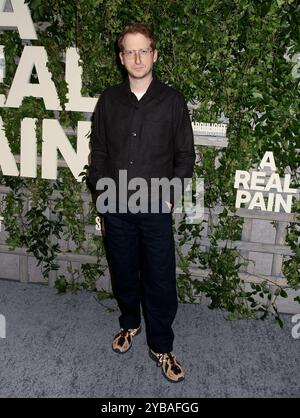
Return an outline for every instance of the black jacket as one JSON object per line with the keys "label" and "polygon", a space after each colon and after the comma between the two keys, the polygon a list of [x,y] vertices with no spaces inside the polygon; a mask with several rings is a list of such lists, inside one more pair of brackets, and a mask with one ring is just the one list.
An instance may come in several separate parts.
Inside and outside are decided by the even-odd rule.
{"label": "black jacket", "polygon": [[[134,177],[143,177],[149,185],[151,177],[166,177],[170,179],[177,176],[181,179],[192,177],[196,157],[194,147],[194,141],[192,128],[187,106],[182,94],[163,83],[153,73],[153,78],[146,92],[139,101],[131,91],[128,76],[125,81],[115,86],[106,88],[99,98],[93,115],[90,142],[91,151],[90,158],[90,164],[87,175],[87,183],[92,191],[94,203],[99,193],[96,189],[97,180],[102,177],[109,177],[114,179],[118,186],[119,169],[127,170],[128,181]],[[171,193],[170,201],[174,204],[174,199]]]}

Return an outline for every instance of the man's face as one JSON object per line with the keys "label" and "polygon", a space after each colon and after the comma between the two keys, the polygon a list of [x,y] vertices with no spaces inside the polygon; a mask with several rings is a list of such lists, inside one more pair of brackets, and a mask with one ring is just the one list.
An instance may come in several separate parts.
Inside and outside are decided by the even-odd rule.
{"label": "man's face", "polygon": [[146,55],[142,56],[137,51],[144,49],[148,49],[151,50],[150,45],[151,42],[150,39],[139,33],[134,34],[126,34],[123,40],[124,50],[123,52],[135,50],[132,57],[127,56],[121,52],[119,53],[120,59],[122,63],[125,67],[128,73],[132,78],[141,79],[145,77],[152,72],[153,64],[157,59],[157,51],[156,49],[151,52],[148,52]]}

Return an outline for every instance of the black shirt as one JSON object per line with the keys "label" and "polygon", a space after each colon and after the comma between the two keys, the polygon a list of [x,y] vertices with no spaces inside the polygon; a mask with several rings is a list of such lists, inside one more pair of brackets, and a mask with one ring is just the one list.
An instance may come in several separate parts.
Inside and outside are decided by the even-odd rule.
{"label": "black shirt", "polygon": [[[183,95],[173,88],[163,83],[153,73],[153,78],[145,94],[139,101],[131,90],[128,77],[120,84],[106,88],[98,100],[93,116],[90,142],[91,150],[87,181],[95,198],[99,193],[96,189],[97,179],[104,177],[110,177],[118,184],[119,170],[127,170],[127,181],[135,177],[143,177],[149,185],[151,178],[168,178],[179,177],[180,179],[192,177],[196,157],[194,147],[194,141],[192,128],[187,106]],[[172,193],[170,199],[174,203]],[[128,196],[133,193],[129,191]]]}

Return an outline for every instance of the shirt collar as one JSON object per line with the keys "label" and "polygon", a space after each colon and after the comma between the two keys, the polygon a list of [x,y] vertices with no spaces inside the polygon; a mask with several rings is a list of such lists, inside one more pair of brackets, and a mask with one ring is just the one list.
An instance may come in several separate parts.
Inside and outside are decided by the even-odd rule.
{"label": "shirt collar", "polygon": [[[152,79],[148,87],[146,92],[143,97],[148,96],[157,100],[160,101],[160,97],[162,90],[162,84],[154,73],[152,73]],[[129,79],[128,74],[125,79],[121,85],[121,94],[122,98],[124,97],[128,97],[132,96],[132,92],[131,92]]]}

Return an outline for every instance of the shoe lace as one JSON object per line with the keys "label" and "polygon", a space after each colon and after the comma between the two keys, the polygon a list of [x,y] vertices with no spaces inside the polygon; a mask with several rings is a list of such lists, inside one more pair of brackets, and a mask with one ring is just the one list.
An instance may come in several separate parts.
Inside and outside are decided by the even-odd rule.
{"label": "shoe lace", "polygon": [[125,343],[125,340],[128,334],[128,330],[121,328],[117,334],[115,338],[118,340],[118,345],[122,345],[121,346]]}
{"label": "shoe lace", "polygon": [[119,332],[119,336],[123,337],[127,337],[126,336],[128,332],[128,331],[129,330],[125,329],[122,328]]}
{"label": "shoe lace", "polygon": [[165,362],[170,361],[170,365],[171,369],[178,373],[181,371],[178,365],[178,363],[176,357],[173,352],[170,352],[166,353],[160,353],[158,356],[158,365],[162,365],[164,361]]}
{"label": "shoe lace", "polygon": [[127,329],[121,328],[118,334],[118,336],[125,338],[129,333],[132,336],[134,336],[136,332],[136,330],[134,329]]}

